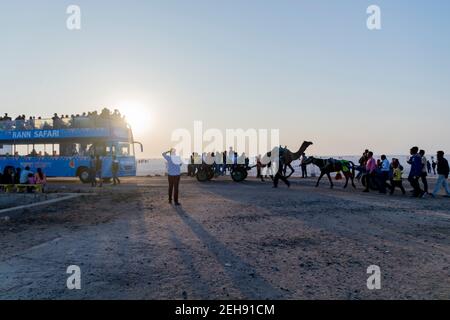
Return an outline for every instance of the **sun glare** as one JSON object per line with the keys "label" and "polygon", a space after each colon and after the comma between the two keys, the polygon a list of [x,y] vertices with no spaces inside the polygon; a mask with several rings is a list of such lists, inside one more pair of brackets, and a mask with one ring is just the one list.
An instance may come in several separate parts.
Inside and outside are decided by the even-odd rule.
{"label": "sun glare", "polygon": [[142,134],[150,128],[152,119],[149,107],[144,104],[137,101],[122,101],[117,104],[117,107],[121,113],[125,116],[128,123],[136,134]]}

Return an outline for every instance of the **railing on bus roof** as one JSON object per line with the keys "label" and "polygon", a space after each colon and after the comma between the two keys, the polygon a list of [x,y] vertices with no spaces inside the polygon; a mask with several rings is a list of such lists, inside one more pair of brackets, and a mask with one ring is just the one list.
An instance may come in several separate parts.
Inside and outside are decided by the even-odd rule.
{"label": "railing on bus roof", "polygon": [[114,127],[123,128],[130,128],[123,119],[107,119],[99,117],[95,118],[89,117],[74,117],[72,118],[39,119],[17,120],[0,120],[0,130],[41,130],[64,129],[91,128],[110,128]]}

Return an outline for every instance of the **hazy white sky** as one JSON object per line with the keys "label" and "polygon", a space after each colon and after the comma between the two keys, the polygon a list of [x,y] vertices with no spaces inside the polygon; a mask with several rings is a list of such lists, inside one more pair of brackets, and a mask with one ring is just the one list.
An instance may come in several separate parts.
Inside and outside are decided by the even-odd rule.
{"label": "hazy white sky", "polygon": [[[145,144],[145,156],[157,156],[171,145],[170,138],[172,130],[179,128],[193,129],[193,120],[201,120],[206,128],[276,128],[281,130],[281,143],[295,149],[304,139],[316,142],[309,152],[316,154],[359,154],[365,148],[373,149],[375,153],[404,154],[414,144],[433,152],[440,148],[450,152],[450,89],[450,36],[450,1],[405,1],[352,0],[342,1],[259,1],[255,0],[209,1],[204,0],[64,1],[1,1],[0,7],[0,103],[2,113],[50,116],[54,112],[67,114],[78,113],[105,106],[118,107],[131,118],[136,138]],[[66,7],[71,4],[80,5],[82,12],[82,30],[69,32],[66,27]],[[382,12],[382,31],[369,31],[366,27],[366,8],[372,4],[380,5]],[[135,107],[143,109],[139,117],[131,111]]]}

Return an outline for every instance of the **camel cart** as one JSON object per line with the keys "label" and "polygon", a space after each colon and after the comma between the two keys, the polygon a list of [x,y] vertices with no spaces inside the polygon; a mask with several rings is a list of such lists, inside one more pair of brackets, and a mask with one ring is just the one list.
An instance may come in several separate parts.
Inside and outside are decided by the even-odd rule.
{"label": "camel cart", "polygon": [[[283,159],[283,162],[286,167],[291,169],[291,173],[286,177],[289,178],[293,174],[295,170],[291,165],[292,162],[299,159],[304,153],[309,146],[313,144],[312,142],[304,141],[297,152],[291,152],[289,149],[280,147],[279,151],[282,155]],[[257,165],[250,166],[247,158],[244,164],[227,164],[227,169],[230,171],[232,180],[236,182],[241,182],[245,180],[248,176],[248,172]],[[193,164],[190,166],[194,166],[196,170],[196,176],[198,181],[203,182],[209,181],[216,177],[215,166],[203,163],[198,165]],[[266,155],[271,157],[271,151]]]}
{"label": "camel cart", "polygon": [[[228,164],[227,169],[231,173],[231,177],[234,182],[241,182],[245,180],[248,176],[248,171],[250,171],[253,167],[248,166],[248,164]],[[218,176],[214,169],[214,165],[202,164],[200,165],[196,165],[196,177],[199,182],[205,182],[209,181]]]}

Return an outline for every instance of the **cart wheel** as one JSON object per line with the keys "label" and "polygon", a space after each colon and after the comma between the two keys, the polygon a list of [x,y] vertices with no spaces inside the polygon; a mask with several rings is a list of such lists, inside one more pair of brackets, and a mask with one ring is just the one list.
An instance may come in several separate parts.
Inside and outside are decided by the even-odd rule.
{"label": "cart wheel", "polygon": [[199,182],[205,182],[211,180],[207,177],[209,177],[208,172],[205,168],[201,167],[200,167],[197,172],[196,177]]}
{"label": "cart wheel", "polygon": [[247,170],[246,170],[243,168],[238,167],[238,168],[233,169],[231,173],[231,178],[232,176],[233,181],[237,182],[241,182],[245,180],[246,179],[248,175]]}
{"label": "cart wheel", "polygon": [[215,176],[215,173],[213,169],[211,168],[213,167],[208,167],[207,170],[208,180],[212,180]]}

